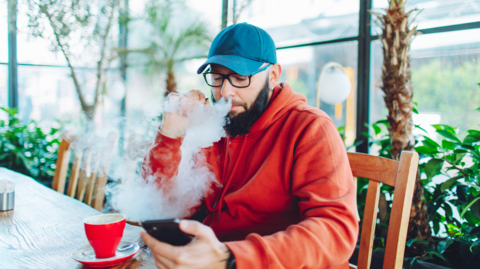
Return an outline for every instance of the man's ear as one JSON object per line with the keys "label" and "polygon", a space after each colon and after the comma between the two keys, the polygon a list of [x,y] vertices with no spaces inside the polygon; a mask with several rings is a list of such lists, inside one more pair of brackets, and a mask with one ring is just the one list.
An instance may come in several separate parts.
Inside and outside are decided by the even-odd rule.
{"label": "man's ear", "polygon": [[270,71],[269,85],[272,90],[277,84],[280,79],[282,70],[281,65],[277,63],[278,64],[273,64]]}

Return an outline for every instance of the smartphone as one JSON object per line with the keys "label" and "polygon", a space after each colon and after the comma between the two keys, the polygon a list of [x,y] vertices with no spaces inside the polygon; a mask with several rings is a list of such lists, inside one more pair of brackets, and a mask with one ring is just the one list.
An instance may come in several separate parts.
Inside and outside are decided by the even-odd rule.
{"label": "smartphone", "polygon": [[177,218],[173,219],[162,219],[142,220],[141,223],[142,226],[148,234],[160,241],[176,246],[182,246],[187,244],[191,241],[193,237],[187,234],[180,230],[179,226],[180,220]]}

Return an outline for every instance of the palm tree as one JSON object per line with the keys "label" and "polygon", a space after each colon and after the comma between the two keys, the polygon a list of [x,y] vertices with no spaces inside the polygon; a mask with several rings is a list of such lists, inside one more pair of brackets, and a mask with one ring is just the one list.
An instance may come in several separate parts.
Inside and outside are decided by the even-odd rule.
{"label": "palm tree", "polygon": [[140,53],[147,56],[147,61],[146,65],[148,73],[155,74],[159,72],[164,72],[166,76],[166,89],[165,96],[172,92],[176,92],[177,88],[174,71],[175,65],[186,60],[198,58],[206,58],[206,52],[212,40],[205,22],[197,18],[185,18],[185,13],[181,19],[174,16],[176,10],[182,9],[184,5],[182,1],[167,0],[159,1],[152,0],[146,4],[146,12],[145,20],[151,28],[150,39],[150,46],[140,49],[132,49],[118,50],[122,53]]}
{"label": "palm tree", "polygon": [[[370,12],[378,18],[382,33],[378,35],[382,43],[384,60],[382,74],[383,90],[385,94],[384,100],[389,112],[387,118],[389,124],[388,128],[391,142],[391,149],[390,151],[392,159],[399,161],[401,150],[413,150],[415,143],[415,139],[412,133],[414,125],[412,119],[412,113],[414,108],[412,103],[413,89],[411,84],[410,61],[408,53],[412,41],[418,32],[415,27],[411,28],[414,18],[409,21],[410,17],[417,9],[406,12],[405,9],[406,0],[389,0],[389,5],[384,14],[374,12]],[[424,189],[418,173],[417,177],[411,212],[408,234],[408,238],[416,238],[428,240],[431,236],[426,204],[424,200]]]}

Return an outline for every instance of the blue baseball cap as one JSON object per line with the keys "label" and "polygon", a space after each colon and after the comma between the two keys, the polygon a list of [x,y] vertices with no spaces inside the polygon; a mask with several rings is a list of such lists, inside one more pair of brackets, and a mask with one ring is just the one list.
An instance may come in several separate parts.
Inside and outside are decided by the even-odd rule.
{"label": "blue baseball cap", "polygon": [[251,24],[243,23],[238,23],[230,26],[222,30],[214,39],[210,48],[207,61],[197,70],[197,74],[202,73],[209,64],[218,64],[230,69],[236,73],[245,76],[253,75],[264,63],[277,64],[276,47],[274,42],[270,35],[264,30]]}

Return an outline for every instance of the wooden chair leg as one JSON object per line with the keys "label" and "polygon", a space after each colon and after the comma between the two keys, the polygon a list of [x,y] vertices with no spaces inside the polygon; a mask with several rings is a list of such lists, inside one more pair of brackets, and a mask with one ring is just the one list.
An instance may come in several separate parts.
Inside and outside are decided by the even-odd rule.
{"label": "wooden chair leg", "polygon": [[69,148],[70,146],[69,140],[68,142],[66,135],[64,135],[61,143],[59,149],[56,162],[56,168],[54,176],[52,185],[52,189],[56,190],[57,192],[64,193],[65,189],[66,178],[71,152]]}
{"label": "wooden chair leg", "polygon": [[79,174],[80,170],[83,153],[82,151],[77,151],[79,152],[75,152],[75,155],[71,171],[69,183],[67,191],[67,195],[73,198],[75,195],[78,183]]}
{"label": "wooden chair leg", "polygon": [[410,214],[419,160],[419,155],[415,152],[403,151],[400,157],[399,167],[395,184],[394,197],[392,203],[392,209],[390,217],[385,253],[383,269],[401,269],[403,266],[403,261]]}
{"label": "wooden chair leg", "polygon": [[108,175],[110,164],[111,159],[110,158],[111,153],[113,153],[116,143],[118,135],[113,132],[109,134],[108,139],[109,146],[108,153],[101,164],[100,164],[98,177],[96,181],[96,185],[94,195],[93,203],[92,207],[99,211],[102,211],[105,197],[105,189],[108,179]]}
{"label": "wooden chair leg", "polygon": [[92,172],[89,178],[88,179],[88,184],[86,193],[85,198],[85,203],[90,206],[91,206],[92,202],[92,199],[96,183],[98,177],[97,172],[98,174],[98,170],[100,158],[100,154],[96,153],[98,154],[94,154],[94,156],[92,164]]}
{"label": "wooden chair leg", "polygon": [[[359,215],[357,202],[355,201],[356,208],[355,213],[358,223],[359,222],[361,221],[360,215]],[[357,191],[357,177],[354,177],[355,193],[359,193]]]}
{"label": "wooden chair leg", "polygon": [[360,241],[360,246],[359,250],[357,267],[360,269],[369,269],[370,267],[373,250],[373,244],[375,232],[376,223],[378,207],[380,192],[380,183],[375,181],[369,181],[365,206],[363,222]]}
{"label": "wooden chair leg", "polygon": [[89,179],[91,175],[90,164],[91,166],[91,158],[92,154],[90,150],[88,149],[86,150],[85,150],[83,166],[80,171],[80,175],[78,183],[77,193],[76,196],[77,200],[82,201],[84,200],[85,192],[86,194],[86,189]]}
{"label": "wooden chair leg", "polygon": [[104,172],[97,180],[96,188],[95,190],[95,194],[92,206],[95,209],[101,212],[103,208],[104,201],[105,195],[105,187],[108,179],[108,175]]}

